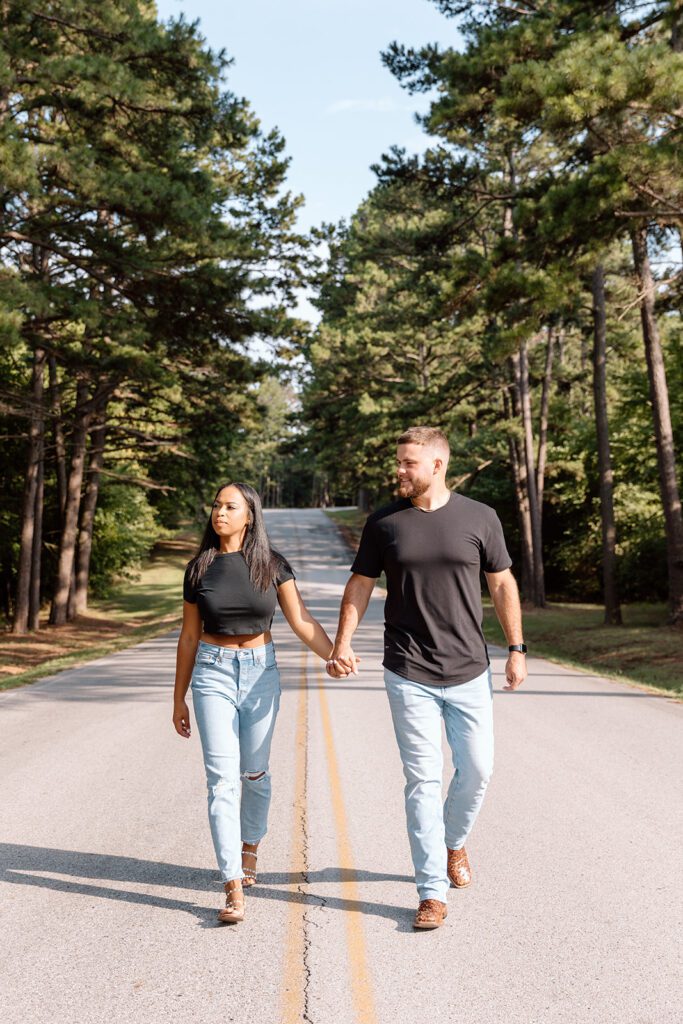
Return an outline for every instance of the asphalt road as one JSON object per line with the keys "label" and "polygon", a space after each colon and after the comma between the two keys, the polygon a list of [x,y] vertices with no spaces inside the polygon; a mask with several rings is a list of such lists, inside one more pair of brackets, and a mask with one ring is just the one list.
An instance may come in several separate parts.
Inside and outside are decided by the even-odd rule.
{"label": "asphalt road", "polygon": [[[239,927],[215,924],[221,894],[206,817],[205,786],[198,735],[186,743],[172,731],[171,706],[175,636],[160,638],[0,696],[2,799],[0,818],[0,923],[4,946],[0,969],[0,1016],[4,1024],[138,1024],[234,1022],[241,1024],[410,1024],[423,1021],[465,1024],[678,1024],[683,1019],[680,963],[683,827],[681,791],[683,707],[670,700],[531,658],[529,679],[518,694],[504,693],[500,652],[495,657],[496,771],[469,846],[475,879],[470,889],[450,892],[447,924],[435,932],[412,932],[416,898],[404,822],[401,769],[385,697],[380,666],[382,599],[376,592],[356,641],[363,663],[360,677],[333,683],[278,618],[274,630],[283,682],[283,700],[273,748],[274,797],[270,827],[259,857],[259,884],[247,896],[247,919]],[[291,559],[308,605],[332,631],[350,558],[321,511],[269,511],[268,526],[275,544]]]}

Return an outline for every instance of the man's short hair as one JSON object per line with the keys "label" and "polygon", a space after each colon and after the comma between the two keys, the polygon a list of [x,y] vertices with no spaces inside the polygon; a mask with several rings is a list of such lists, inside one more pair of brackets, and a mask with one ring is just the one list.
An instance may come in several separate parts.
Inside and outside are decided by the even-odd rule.
{"label": "man's short hair", "polygon": [[401,434],[397,441],[397,445],[408,444],[418,444],[441,452],[447,461],[450,454],[450,447],[446,436],[442,431],[437,428],[425,426],[415,426],[409,428]]}

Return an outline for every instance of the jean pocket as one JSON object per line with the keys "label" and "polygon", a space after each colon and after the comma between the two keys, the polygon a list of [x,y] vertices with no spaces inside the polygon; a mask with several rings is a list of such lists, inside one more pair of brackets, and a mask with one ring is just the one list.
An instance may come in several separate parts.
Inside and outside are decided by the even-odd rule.
{"label": "jean pocket", "polygon": [[196,656],[195,661],[195,665],[206,666],[211,666],[216,664],[217,660],[217,654],[206,651],[199,651]]}

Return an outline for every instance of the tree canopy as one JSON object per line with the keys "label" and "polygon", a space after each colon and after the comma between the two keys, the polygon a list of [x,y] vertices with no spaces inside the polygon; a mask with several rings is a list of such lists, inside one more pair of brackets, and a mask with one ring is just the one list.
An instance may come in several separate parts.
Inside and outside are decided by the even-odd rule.
{"label": "tree canopy", "polygon": [[174,491],[179,507],[196,506],[197,492],[216,476],[243,436],[245,421],[260,419],[254,389],[265,368],[249,357],[248,344],[255,338],[286,339],[297,327],[287,313],[302,277],[305,241],[294,229],[299,200],[283,188],[287,167],[283,139],[275,132],[264,136],[248,103],[225,90],[228,57],[208,50],[195,25],[180,20],[159,24],[153,4],[116,0],[94,5],[73,0],[52,5],[3,3],[0,51],[0,161],[4,172],[0,206],[0,327],[9,436],[28,434],[27,466],[8,466],[4,492],[17,494],[19,478],[25,478],[23,501],[9,511],[9,539],[20,535],[19,552],[8,538],[3,555],[6,602],[16,586],[15,628],[22,630],[34,619],[46,588],[52,588],[52,619],[57,624],[85,606],[93,523],[99,487],[146,485],[152,506],[163,519],[170,511],[162,496]]}
{"label": "tree canopy", "polygon": [[382,59],[406,90],[430,94],[429,110],[420,120],[434,143],[420,159],[394,149],[376,169],[378,183],[348,224],[330,232],[330,261],[320,289],[321,324],[307,350],[312,364],[303,402],[318,452],[335,488],[350,497],[356,482],[380,500],[390,493],[394,439],[409,422],[426,421],[446,428],[453,446],[452,483],[501,507],[516,537],[525,597],[544,604],[546,563],[553,592],[586,596],[611,591],[608,621],[619,621],[616,579],[628,597],[668,593],[673,622],[683,622],[683,531],[674,455],[682,442],[678,393],[669,395],[668,376],[680,374],[682,33],[679,3],[463,3],[437,1],[444,15],[457,19],[466,43],[461,49],[391,43]]}

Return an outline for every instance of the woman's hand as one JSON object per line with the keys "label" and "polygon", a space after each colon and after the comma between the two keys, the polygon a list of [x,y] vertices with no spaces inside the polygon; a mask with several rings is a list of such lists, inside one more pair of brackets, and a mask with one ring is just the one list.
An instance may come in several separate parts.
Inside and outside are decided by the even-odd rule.
{"label": "woman's hand", "polygon": [[335,658],[334,650],[330,656],[330,658],[326,663],[326,668],[327,674],[334,678],[346,678],[350,675],[358,675],[357,666],[361,659],[354,654],[350,646],[348,646],[346,657],[341,657],[338,653]]}
{"label": "woman's hand", "polygon": [[191,733],[190,718],[188,707],[186,701],[174,703],[173,719],[173,723],[177,733],[186,738],[190,738]]}
{"label": "woman's hand", "polygon": [[329,659],[335,662],[335,667],[340,669],[344,675],[358,675],[358,664],[362,659],[355,655],[349,642],[342,642],[337,640]]}

